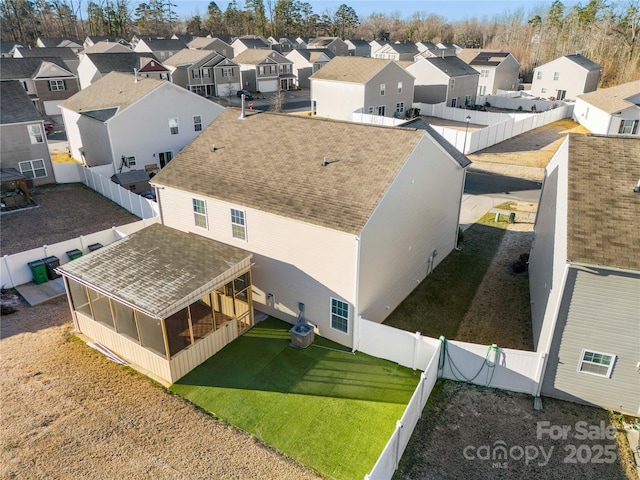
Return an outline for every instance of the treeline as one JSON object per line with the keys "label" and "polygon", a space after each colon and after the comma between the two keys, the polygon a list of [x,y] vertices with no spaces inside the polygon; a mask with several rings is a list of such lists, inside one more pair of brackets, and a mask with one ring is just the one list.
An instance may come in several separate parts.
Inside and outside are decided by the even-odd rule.
{"label": "treeline", "polygon": [[473,18],[460,22],[446,22],[443,17],[418,11],[409,18],[402,18],[398,15],[373,14],[361,20],[354,9],[344,4],[333,10],[314,12],[310,4],[296,0],[245,0],[243,5],[233,0],[223,12],[215,2],[209,2],[206,11],[186,19],[179,20],[173,0],[149,0],[134,7],[128,0],[1,0],[0,5],[2,41],[20,41],[33,45],[38,36],[53,37],[71,36],[80,39],[88,35],[109,35],[130,38],[135,34],[150,34],[168,36],[174,33],[185,33],[204,36],[210,34],[281,36],[338,36],[343,38],[445,42],[471,48],[503,49],[512,53],[522,64],[525,81],[529,80],[533,68],[559,56],[578,52],[603,66],[602,86],[640,79],[640,0],[624,0],[616,3],[594,0],[569,7],[556,0],[548,8],[542,7],[527,11],[522,8],[491,18]]}

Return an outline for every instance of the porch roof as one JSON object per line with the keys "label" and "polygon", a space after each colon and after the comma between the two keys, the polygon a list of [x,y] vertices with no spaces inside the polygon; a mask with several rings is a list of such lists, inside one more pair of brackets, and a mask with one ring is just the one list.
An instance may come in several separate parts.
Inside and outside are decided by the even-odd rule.
{"label": "porch roof", "polygon": [[154,224],[122,239],[59,267],[58,270],[61,274],[154,318],[165,318],[197,300],[210,291],[229,282],[249,269],[252,254],[243,250],[211,240],[193,233],[187,233],[159,224]]}

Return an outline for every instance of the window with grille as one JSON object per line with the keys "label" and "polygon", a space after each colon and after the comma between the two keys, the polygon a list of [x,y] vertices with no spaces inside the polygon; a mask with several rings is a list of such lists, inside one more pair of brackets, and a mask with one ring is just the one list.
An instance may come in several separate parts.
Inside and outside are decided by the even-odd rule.
{"label": "window with grille", "polygon": [[240,210],[235,209],[231,209],[232,236],[242,240],[246,240],[245,212]]}
{"label": "window with grille", "polygon": [[385,94],[386,85],[385,84],[381,84],[380,87],[380,95],[382,96],[386,95]]}
{"label": "window with grille", "polygon": [[339,331],[344,333],[348,333],[349,321],[349,304],[343,301],[331,297],[331,328]]}
{"label": "window with grille", "polygon": [[194,125],[194,131],[201,131],[202,129],[202,120],[201,116],[195,116],[193,117]]}
{"label": "window with grille", "polygon": [[579,372],[610,378],[612,369],[615,362],[615,355],[592,351],[584,349],[583,348],[578,368]]}
{"label": "window with grille", "polygon": [[169,118],[169,123],[170,131],[171,135],[175,135],[179,133],[179,129],[178,120],[177,118],[171,118],[170,120]]}
{"label": "window with grille", "polygon": [[43,143],[44,141],[44,137],[42,133],[42,129],[40,125],[36,124],[37,125],[28,125],[28,130],[31,143],[32,144]]}
{"label": "window with grille", "polygon": [[62,91],[66,90],[65,80],[49,80],[49,90],[54,91]]}
{"label": "window with grille", "polygon": [[204,200],[193,198],[192,201],[194,215],[195,225],[202,228],[207,228],[207,224],[206,205]]}
{"label": "window with grille", "polygon": [[19,167],[20,171],[23,175],[29,179],[35,178],[46,177],[47,173],[43,159],[37,159],[35,160],[31,160],[19,162]]}

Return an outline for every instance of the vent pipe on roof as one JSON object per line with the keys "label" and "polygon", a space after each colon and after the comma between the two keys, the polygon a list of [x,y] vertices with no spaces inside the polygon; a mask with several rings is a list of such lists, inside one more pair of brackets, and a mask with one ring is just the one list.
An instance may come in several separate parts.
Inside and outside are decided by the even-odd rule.
{"label": "vent pipe on roof", "polygon": [[138,71],[135,67],[134,70],[134,83],[138,83]]}

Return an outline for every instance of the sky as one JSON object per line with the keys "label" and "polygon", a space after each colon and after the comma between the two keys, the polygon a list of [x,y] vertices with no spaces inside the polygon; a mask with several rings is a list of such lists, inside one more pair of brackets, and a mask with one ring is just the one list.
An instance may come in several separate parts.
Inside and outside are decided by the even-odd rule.
{"label": "sky", "polygon": [[[474,18],[481,20],[485,15],[488,19],[521,9],[526,13],[533,11],[536,7],[541,7],[547,10],[552,2],[543,0],[499,0],[495,1],[481,0],[340,0],[324,0],[320,1],[308,0],[303,0],[312,5],[314,13],[321,14],[326,10],[334,11],[343,3],[353,8],[361,20],[373,13],[383,13],[388,14],[399,13],[400,19],[407,19],[417,12],[442,16],[449,22],[454,22]],[[188,17],[198,14],[202,17],[206,16],[208,0],[173,0],[178,6],[178,14],[182,17]],[[222,11],[226,10],[229,0],[220,0],[215,2]],[[570,0],[562,2],[567,8],[579,2]],[[244,0],[236,0],[239,7],[244,7]],[[268,0],[264,0],[265,6]],[[585,4],[589,1],[583,0]]]}

